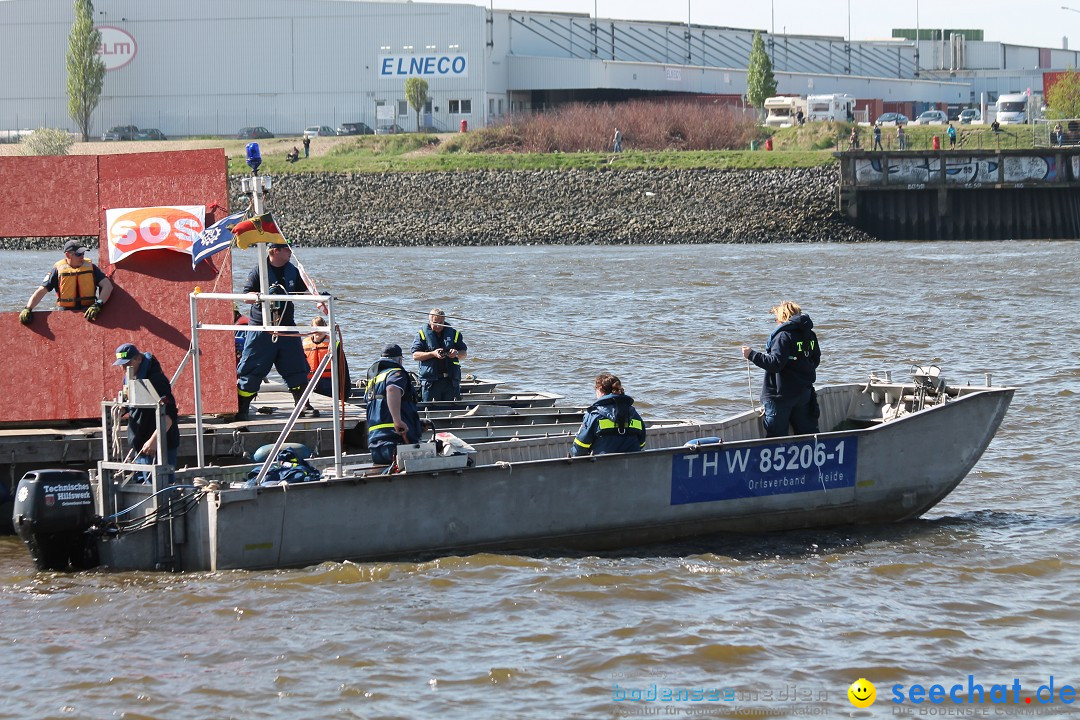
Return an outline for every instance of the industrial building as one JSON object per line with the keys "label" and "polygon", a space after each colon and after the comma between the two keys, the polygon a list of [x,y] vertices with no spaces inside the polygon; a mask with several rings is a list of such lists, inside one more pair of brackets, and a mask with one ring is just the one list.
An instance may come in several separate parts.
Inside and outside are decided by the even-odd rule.
{"label": "industrial building", "polygon": [[[474,5],[394,1],[332,0],[96,0],[94,7],[108,73],[91,130],[95,135],[114,125],[152,126],[173,136],[232,135],[243,126],[262,126],[277,134],[297,134],[307,126],[362,122],[370,126],[458,130],[462,121],[481,127],[511,112],[545,109],[570,101],[619,101],[636,97],[712,96],[717,101],[740,104],[746,89],[746,67],[754,30],[687,24],[595,18],[587,14],[521,12]],[[1007,91],[1041,90],[1041,72],[1078,66],[1077,53],[973,40],[966,34],[922,30],[918,37],[847,42],[844,38],[764,33],[781,94],[847,93],[858,99],[857,108],[871,118],[886,109],[973,105]],[[71,0],[0,0],[0,56],[6,79],[0,85],[0,129],[74,126],[68,115],[65,57],[74,13]],[[429,102],[418,118],[405,99],[405,80],[415,75],[428,81]]]}

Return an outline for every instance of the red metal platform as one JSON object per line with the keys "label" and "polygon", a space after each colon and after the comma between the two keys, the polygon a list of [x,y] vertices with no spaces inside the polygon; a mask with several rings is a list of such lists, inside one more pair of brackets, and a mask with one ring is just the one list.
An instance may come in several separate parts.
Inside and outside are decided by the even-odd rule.
{"label": "red metal platform", "polygon": [[[115,290],[97,322],[89,322],[79,313],[69,311],[37,312],[31,326],[20,325],[17,311],[0,313],[5,372],[0,375],[0,422],[13,423],[101,418],[101,399],[114,397],[122,384],[122,371],[112,366],[116,346],[128,341],[154,354],[171,377],[190,346],[189,294],[198,286],[205,291],[232,292],[231,259],[229,252],[221,252],[192,270],[190,256],[170,251],[143,251],[112,265],[105,252],[87,254],[112,280]],[[98,235],[100,247],[106,247],[105,208],[205,205],[207,226],[228,214],[228,186],[226,159],[221,149],[189,151],[65,157],[0,157],[0,237]],[[203,331],[200,335],[203,408],[208,414],[236,411],[235,358],[231,333]],[[181,414],[194,411],[192,373],[190,362],[174,387]],[[232,308],[226,301],[200,303],[201,322],[231,324]],[[37,308],[48,308],[56,299],[51,293]],[[56,261],[64,257],[58,243]],[[28,285],[27,298],[35,289]]]}

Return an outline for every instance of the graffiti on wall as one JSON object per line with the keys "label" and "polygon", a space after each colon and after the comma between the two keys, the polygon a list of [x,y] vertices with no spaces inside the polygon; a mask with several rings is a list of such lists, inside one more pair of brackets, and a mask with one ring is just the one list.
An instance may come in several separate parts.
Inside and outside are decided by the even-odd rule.
{"label": "graffiti on wall", "polygon": [[[991,157],[952,156],[940,157],[926,156],[898,157],[885,155],[881,157],[861,158],[855,161],[856,183],[860,185],[884,185],[935,184],[939,182],[943,171],[946,184],[965,185],[1004,182],[1012,183],[1051,182],[1058,180],[1056,160],[1053,156],[1008,156],[1001,158]],[[1073,177],[1077,177],[1080,170],[1080,159],[1073,157]]]}

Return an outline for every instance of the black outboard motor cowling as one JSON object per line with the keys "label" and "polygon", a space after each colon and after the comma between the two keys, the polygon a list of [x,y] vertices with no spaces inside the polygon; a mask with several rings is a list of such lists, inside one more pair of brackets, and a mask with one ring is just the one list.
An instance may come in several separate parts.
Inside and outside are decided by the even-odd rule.
{"label": "black outboard motor cowling", "polygon": [[16,491],[13,512],[13,524],[17,533],[26,544],[38,569],[47,570],[87,569],[96,566],[98,562],[95,539],[87,533],[94,521],[94,501],[88,473],[82,470],[60,469],[47,469],[27,472],[20,481]]}

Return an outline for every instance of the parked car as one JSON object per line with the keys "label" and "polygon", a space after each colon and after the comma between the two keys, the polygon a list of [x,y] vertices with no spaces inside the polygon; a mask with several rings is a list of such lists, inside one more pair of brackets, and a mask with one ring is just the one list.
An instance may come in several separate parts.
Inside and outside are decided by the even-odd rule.
{"label": "parked car", "polygon": [[948,123],[948,117],[945,112],[938,110],[927,110],[918,116],[913,123],[917,125],[945,124]]}
{"label": "parked car", "polygon": [[264,127],[260,126],[242,127],[237,134],[237,139],[262,139],[275,138],[274,134],[269,131]]}
{"label": "parked car", "polygon": [[908,117],[901,113],[891,112],[889,113],[885,113],[878,117],[876,124],[884,126],[906,125],[910,122]]}
{"label": "parked car", "polygon": [[970,124],[974,122],[981,122],[981,112],[977,109],[969,108],[962,110],[959,114],[959,122],[962,124]]}
{"label": "parked car", "polygon": [[333,136],[337,134],[334,129],[328,126],[309,126],[303,131],[303,136],[309,138],[321,136]]}
{"label": "parked car", "polygon": [[396,134],[405,132],[403,128],[395,124],[390,125],[377,127],[374,134]]}
{"label": "parked car", "polygon": [[111,141],[134,140],[139,131],[139,127],[132,125],[125,126],[115,126],[106,131],[102,136],[102,141]]}
{"label": "parked car", "polygon": [[337,127],[336,132],[337,135],[361,135],[374,134],[374,132],[367,124],[360,122],[355,123],[343,123]]}
{"label": "parked car", "polygon": [[134,139],[137,140],[154,140],[163,141],[168,139],[158,128],[144,128],[137,132]]}

